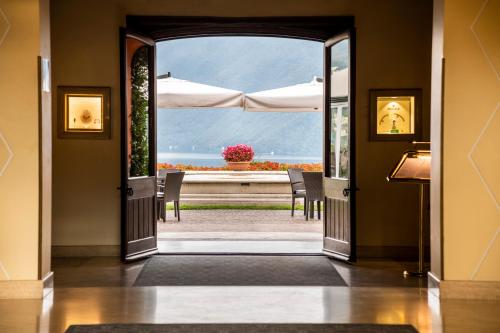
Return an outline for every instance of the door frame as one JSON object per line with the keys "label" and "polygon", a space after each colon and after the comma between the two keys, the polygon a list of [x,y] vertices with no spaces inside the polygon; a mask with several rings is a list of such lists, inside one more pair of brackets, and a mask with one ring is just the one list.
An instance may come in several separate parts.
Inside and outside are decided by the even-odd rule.
{"label": "door frame", "polygon": [[214,36],[259,36],[293,38],[325,42],[333,36],[355,27],[354,16],[325,16],[279,17],[217,17],[195,16],[144,16],[126,15],[126,27],[130,29],[144,33],[153,38],[156,42],[173,39]]}
{"label": "door frame", "polygon": [[[200,37],[229,36],[253,36],[290,38],[308,40],[324,43],[334,36],[343,34],[347,31],[351,32],[352,38],[350,42],[354,45],[351,50],[355,50],[355,40],[354,36],[355,26],[354,16],[322,16],[300,17],[202,17],[156,16],[141,16],[127,15],[126,20],[126,29],[139,32],[151,38],[156,42],[176,39]],[[350,69],[352,78],[350,84],[352,114],[354,114],[356,101],[355,96],[355,52],[351,52],[350,57]],[[352,130],[350,134],[351,146],[351,155],[355,157],[355,134]],[[355,222],[356,201],[352,200],[352,209],[351,216]],[[350,173],[356,175],[355,163],[350,163]],[[355,223],[352,223],[351,234],[356,235]],[[325,216],[325,205],[323,205],[323,216]],[[351,121],[355,121],[353,116]]]}

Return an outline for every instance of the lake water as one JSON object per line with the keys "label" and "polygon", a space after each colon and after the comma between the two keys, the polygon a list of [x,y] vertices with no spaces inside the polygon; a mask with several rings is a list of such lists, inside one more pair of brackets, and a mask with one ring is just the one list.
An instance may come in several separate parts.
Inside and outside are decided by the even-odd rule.
{"label": "lake water", "polygon": [[[181,164],[197,166],[220,167],[224,166],[226,163],[220,154],[200,153],[167,153],[163,152],[157,154],[157,159],[159,163]],[[320,163],[323,159],[320,157],[294,156],[290,155],[256,154],[254,157],[254,161],[270,161],[282,163]]]}

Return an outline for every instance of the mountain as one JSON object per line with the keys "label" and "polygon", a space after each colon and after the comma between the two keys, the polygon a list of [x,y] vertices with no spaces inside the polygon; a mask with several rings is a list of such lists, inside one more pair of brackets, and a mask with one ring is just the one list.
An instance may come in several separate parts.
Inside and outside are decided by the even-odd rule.
{"label": "mountain", "polygon": [[[170,72],[173,77],[226,88],[240,90],[246,93],[292,85],[311,81],[314,76],[322,77],[323,65],[323,44],[318,42],[293,39],[266,37],[205,37],[201,38],[188,38],[162,42],[157,45],[157,74],[164,74]],[[257,155],[273,152],[280,155],[311,156],[320,157],[322,152],[322,113],[257,113],[245,112],[239,109],[158,109],[158,152],[220,153],[221,147],[242,143],[253,145]]]}

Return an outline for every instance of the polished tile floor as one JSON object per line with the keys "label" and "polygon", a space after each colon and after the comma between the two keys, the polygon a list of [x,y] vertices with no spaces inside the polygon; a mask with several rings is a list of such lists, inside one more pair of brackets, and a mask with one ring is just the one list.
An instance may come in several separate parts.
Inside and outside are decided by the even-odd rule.
{"label": "polished tile floor", "polygon": [[500,302],[450,300],[441,302],[435,297],[428,294],[425,284],[417,279],[406,280],[401,277],[401,270],[407,263],[363,261],[355,265],[334,264],[351,287],[130,287],[144,262],[126,265],[120,264],[116,258],[70,258],[54,260],[55,284],[54,292],[42,300],[0,300],[0,333],[49,332],[62,333],[70,324],[95,323],[247,323],[251,322],[272,323],[345,323],[349,322],[364,323],[408,323],[413,325],[421,332],[500,332]]}

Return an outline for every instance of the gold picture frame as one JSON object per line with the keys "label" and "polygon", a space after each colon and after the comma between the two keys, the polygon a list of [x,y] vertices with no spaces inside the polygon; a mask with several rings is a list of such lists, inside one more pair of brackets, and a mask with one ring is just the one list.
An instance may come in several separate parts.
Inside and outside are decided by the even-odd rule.
{"label": "gold picture frame", "polygon": [[111,134],[110,111],[110,93],[111,89],[108,87],[90,87],[58,86],[58,138],[65,138],[90,139],[109,139]]}
{"label": "gold picture frame", "polygon": [[370,99],[370,141],[420,141],[422,132],[421,112],[422,104],[422,89],[372,89],[369,91]]}

